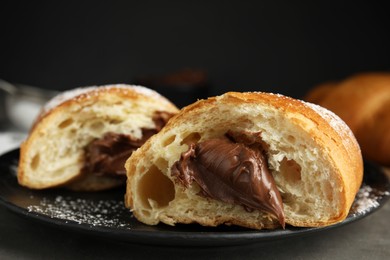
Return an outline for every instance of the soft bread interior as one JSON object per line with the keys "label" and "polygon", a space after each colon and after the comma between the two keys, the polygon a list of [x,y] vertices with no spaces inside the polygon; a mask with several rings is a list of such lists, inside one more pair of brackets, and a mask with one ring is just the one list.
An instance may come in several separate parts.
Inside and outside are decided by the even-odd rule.
{"label": "soft bread interior", "polygon": [[[81,102],[72,101],[67,105],[63,105],[52,111],[40,120],[31,133],[30,137],[22,147],[22,164],[19,176],[19,182],[31,188],[43,188],[61,185],[71,182],[74,178],[79,176],[84,163],[84,149],[92,140],[101,138],[106,133],[110,132],[128,135],[135,139],[140,139],[142,135],[142,128],[155,129],[155,124],[152,119],[154,112],[160,110],[176,111],[173,105],[169,106],[158,102],[158,99],[152,101],[141,96],[136,98],[127,98],[120,94],[106,92],[98,94]],[[98,184],[103,188],[108,185],[117,185],[119,182],[106,177],[90,179],[86,185]]]}
{"label": "soft bread interior", "polygon": [[128,187],[126,197],[127,206],[131,207],[135,216],[143,222],[149,224],[156,224],[160,221],[172,225],[178,222],[183,223],[197,222],[203,225],[235,224],[253,228],[271,228],[279,225],[274,217],[269,214],[255,210],[251,212],[246,211],[242,206],[229,204],[205,197],[199,195],[199,187],[195,182],[187,189],[180,185],[171,174],[171,168],[174,163],[179,160],[182,153],[188,150],[188,144],[218,137],[224,136],[228,130],[238,132],[261,132],[261,138],[268,146],[266,153],[268,160],[269,167],[282,197],[286,219],[286,223],[302,226],[317,226],[339,221],[342,217],[346,201],[345,197],[342,192],[344,184],[338,175],[338,171],[329,155],[330,151],[313,138],[313,132],[318,131],[318,124],[298,113],[289,113],[266,104],[232,104],[222,102],[210,109],[204,111],[200,108],[181,113],[182,118],[177,118],[162,131],[148,142],[129,159],[126,165],[128,172]]}

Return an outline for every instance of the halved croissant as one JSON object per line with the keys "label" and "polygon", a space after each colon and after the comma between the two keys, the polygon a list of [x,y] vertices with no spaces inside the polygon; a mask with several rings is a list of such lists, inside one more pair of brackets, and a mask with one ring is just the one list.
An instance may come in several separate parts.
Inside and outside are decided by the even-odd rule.
{"label": "halved croissant", "polygon": [[126,165],[128,181],[125,199],[126,205],[141,222],[152,225],[162,222],[171,225],[178,223],[197,223],[207,226],[216,226],[221,224],[236,225],[255,229],[280,227],[289,224],[296,226],[311,227],[323,226],[339,222],[345,219],[362,181],[363,170],[361,153],[355,138],[344,122],[331,112],[321,107],[280,95],[265,93],[243,93],[231,92],[220,96],[202,100],[182,109],[180,113],[172,118],[162,130],[151,138],[127,160]]}
{"label": "halved croissant", "polygon": [[169,118],[178,111],[174,105],[156,92],[145,87],[125,85],[124,84],[82,88],[66,91],[49,101],[36,121],[27,139],[21,146],[18,173],[18,180],[21,185],[35,189],[41,189],[62,186],[77,190],[101,190],[123,185],[126,179],[124,165],[125,161],[133,151],[143,144],[151,135],[159,131]]}

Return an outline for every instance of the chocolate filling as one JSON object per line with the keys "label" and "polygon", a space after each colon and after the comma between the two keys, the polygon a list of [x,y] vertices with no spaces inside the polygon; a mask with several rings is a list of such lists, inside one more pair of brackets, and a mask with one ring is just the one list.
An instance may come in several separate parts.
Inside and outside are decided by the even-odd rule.
{"label": "chocolate filling", "polygon": [[269,171],[266,159],[263,152],[265,144],[260,140],[260,133],[238,133],[228,132],[225,138],[210,139],[196,144],[194,143],[190,144],[189,150],[181,154],[181,159],[172,166],[171,172],[178,182],[188,188],[194,180],[201,187],[200,195],[229,203],[242,205],[247,211],[260,210],[275,215],[284,229],[285,223],[285,219],[282,200],[273,178]]}
{"label": "chocolate filling", "polygon": [[115,133],[111,132],[106,133],[102,138],[93,140],[85,149],[85,160],[83,170],[82,168],[83,173],[87,174],[91,173],[101,175],[121,176],[123,177],[127,174],[124,165],[126,161],[134,151],[144,144],[150,137],[160,131],[173,114],[162,111],[156,111],[152,118],[155,124],[155,129],[150,129],[142,128],[142,139],[137,139],[133,138],[129,135]]}

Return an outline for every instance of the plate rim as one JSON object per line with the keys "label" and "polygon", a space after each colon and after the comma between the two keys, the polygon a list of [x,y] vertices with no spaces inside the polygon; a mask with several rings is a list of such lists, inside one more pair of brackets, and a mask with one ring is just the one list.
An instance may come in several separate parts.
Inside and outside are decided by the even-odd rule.
{"label": "plate rim", "polygon": [[[81,223],[71,220],[53,217],[37,212],[31,211],[26,208],[17,205],[5,199],[0,192],[0,204],[12,212],[29,220],[37,221],[43,224],[54,226],[58,228],[96,235],[100,237],[107,238],[139,244],[151,244],[169,246],[173,246],[177,245],[182,246],[221,246],[245,244],[282,239],[298,236],[311,235],[309,234],[333,229],[353,223],[362,219],[372,214],[380,209],[389,200],[390,195],[383,196],[378,200],[379,204],[377,207],[370,208],[370,210],[360,214],[355,214],[338,223],[322,227],[297,227],[289,226],[285,229],[264,230],[253,230],[249,229],[234,231],[220,231],[216,230],[206,231],[186,231],[164,230],[136,230],[129,228],[111,227]],[[0,155],[0,164],[2,159],[18,152],[20,148],[17,148]],[[379,168],[382,175],[386,176],[383,170]],[[390,181],[387,177],[388,183],[389,188]],[[12,159],[18,159],[18,157]],[[3,164],[0,169],[4,166]]]}

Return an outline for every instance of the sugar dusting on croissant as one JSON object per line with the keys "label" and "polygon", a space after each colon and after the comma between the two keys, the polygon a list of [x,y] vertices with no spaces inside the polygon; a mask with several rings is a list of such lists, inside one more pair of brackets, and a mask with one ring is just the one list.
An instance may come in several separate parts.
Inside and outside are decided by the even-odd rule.
{"label": "sugar dusting on croissant", "polygon": [[34,189],[41,189],[62,186],[75,190],[86,190],[91,191],[108,189],[125,184],[126,176],[124,165],[126,159],[152,135],[159,131],[169,118],[179,110],[168,100],[153,90],[138,86],[119,84],[118,85],[96,86],[69,90],[58,95],[48,102],[37,119],[27,139],[21,146],[18,174],[18,180],[21,185]]}
{"label": "sugar dusting on croissant", "polygon": [[344,120],[352,130],[356,137],[362,150],[363,156],[367,159],[385,166],[390,166],[390,73],[362,73],[350,77],[339,82],[334,82],[322,84],[314,88],[306,95],[305,100],[318,104],[334,112]]}
{"label": "sugar dusting on croissant", "polygon": [[333,113],[319,106],[280,95],[259,92],[245,93],[230,92],[220,96],[199,101],[181,110],[179,114],[173,117],[162,130],[151,138],[127,160],[126,165],[128,181],[125,202],[138,220],[153,226],[161,222],[172,226],[178,223],[198,223],[205,226],[234,225],[257,229],[271,229],[291,225],[305,227],[315,227],[333,224],[345,220],[362,180],[363,170],[362,157],[358,143],[348,126]]}

